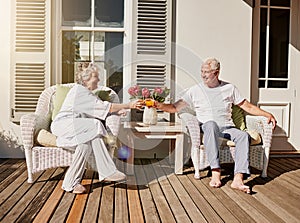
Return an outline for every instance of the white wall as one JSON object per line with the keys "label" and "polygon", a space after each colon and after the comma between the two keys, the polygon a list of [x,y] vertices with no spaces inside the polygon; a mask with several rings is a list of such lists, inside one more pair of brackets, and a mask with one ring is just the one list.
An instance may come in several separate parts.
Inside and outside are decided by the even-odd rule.
{"label": "white wall", "polygon": [[[10,122],[10,61],[10,50],[11,44],[10,46],[11,32],[11,1],[5,0],[0,0],[0,4],[1,6],[0,11],[1,31],[0,39],[1,47],[1,56],[0,65],[1,69],[0,76],[1,79],[0,84],[0,89],[1,93],[0,100],[0,130],[8,131],[15,136],[20,138],[20,131],[19,126],[14,124]],[[23,151],[21,153],[19,148],[14,149],[12,148],[8,150],[1,145],[0,146],[0,158],[13,157],[17,158],[24,157]]]}
{"label": "white wall", "polygon": [[177,87],[184,88],[191,86],[200,80],[200,69],[201,61],[208,57],[215,57],[221,61],[221,70],[220,79],[231,82],[236,85],[244,96],[250,99],[251,51],[252,25],[252,8],[241,0],[232,0],[228,1],[220,0],[177,0],[177,19],[176,36],[177,50],[176,55],[177,59],[176,80]]}

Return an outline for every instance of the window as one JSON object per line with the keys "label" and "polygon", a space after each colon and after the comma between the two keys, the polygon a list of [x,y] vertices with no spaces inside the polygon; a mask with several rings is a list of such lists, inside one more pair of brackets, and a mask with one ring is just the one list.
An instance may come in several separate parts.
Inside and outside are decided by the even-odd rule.
{"label": "window", "polygon": [[260,42],[259,65],[259,88],[287,88],[289,79],[288,78],[288,56],[290,21],[290,1],[284,0],[261,0],[260,11]]}
{"label": "window", "polygon": [[61,31],[62,35],[62,50],[61,54],[62,62],[62,83],[74,82],[78,63],[87,61],[91,61],[97,64],[102,70],[100,78],[102,84],[110,87],[118,93],[123,87],[123,47],[124,25],[124,0],[91,0],[87,1],[75,0],[64,0],[62,3]]}

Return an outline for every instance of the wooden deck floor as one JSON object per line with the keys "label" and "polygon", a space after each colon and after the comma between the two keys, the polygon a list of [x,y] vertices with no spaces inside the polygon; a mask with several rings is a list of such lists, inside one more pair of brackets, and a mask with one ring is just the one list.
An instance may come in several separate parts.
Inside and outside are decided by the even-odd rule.
{"label": "wooden deck floor", "polygon": [[202,176],[201,180],[194,180],[192,170],[187,168],[183,175],[172,175],[172,170],[166,161],[148,160],[136,160],[135,176],[130,176],[127,183],[103,183],[98,181],[94,172],[87,171],[82,183],[89,189],[87,194],[79,195],[64,192],[61,188],[62,181],[65,169],[61,168],[49,170],[35,175],[37,180],[32,184],[27,183],[27,175],[25,161],[13,159],[0,159],[0,222],[36,222],[40,223],[45,222],[105,222],[181,222],[273,222],[300,222],[300,158],[272,158],[270,162],[267,179],[259,178],[259,172],[254,170],[247,184],[252,187],[253,194],[249,195],[230,189],[230,183],[233,177],[229,173],[233,166],[227,164],[222,172],[223,185],[219,190],[208,187],[209,178],[206,171],[201,172]]}

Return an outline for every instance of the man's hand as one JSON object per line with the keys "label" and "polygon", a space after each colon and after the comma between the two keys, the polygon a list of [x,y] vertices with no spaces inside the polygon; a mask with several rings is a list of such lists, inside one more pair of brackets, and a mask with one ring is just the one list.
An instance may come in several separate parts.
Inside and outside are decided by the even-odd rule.
{"label": "man's hand", "polygon": [[269,117],[267,117],[268,119],[268,123],[272,123],[273,125],[273,131],[276,127],[277,122],[275,118],[272,114],[269,113]]}

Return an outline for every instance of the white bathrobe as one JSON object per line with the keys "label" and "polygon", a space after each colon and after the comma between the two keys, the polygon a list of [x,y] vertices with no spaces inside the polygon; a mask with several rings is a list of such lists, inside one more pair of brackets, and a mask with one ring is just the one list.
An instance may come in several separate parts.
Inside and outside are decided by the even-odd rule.
{"label": "white bathrobe", "polygon": [[90,91],[82,85],[76,84],[68,93],[64,101],[60,111],[53,121],[51,125],[51,132],[57,136],[57,145],[60,147],[73,147],[78,145],[89,141],[100,135],[106,135],[107,133],[105,128],[100,120],[104,120],[108,114],[111,104],[111,103],[106,101],[102,101]]}
{"label": "white bathrobe", "polygon": [[93,151],[99,176],[99,180],[102,180],[116,172],[116,167],[106,148],[101,136],[108,133],[100,120],[105,120],[106,117],[110,109],[111,103],[102,101],[90,91],[81,85],[76,84],[68,93],[59,112],[51,124],[51,132],[57,136],[57,145],[61,147],[74,149],[75,151],[71,165],[65,175],[62,188],[67,191],[72,191],[76,185],[80,183],[85,169],[85,163],[88,162],[88,158]]}

